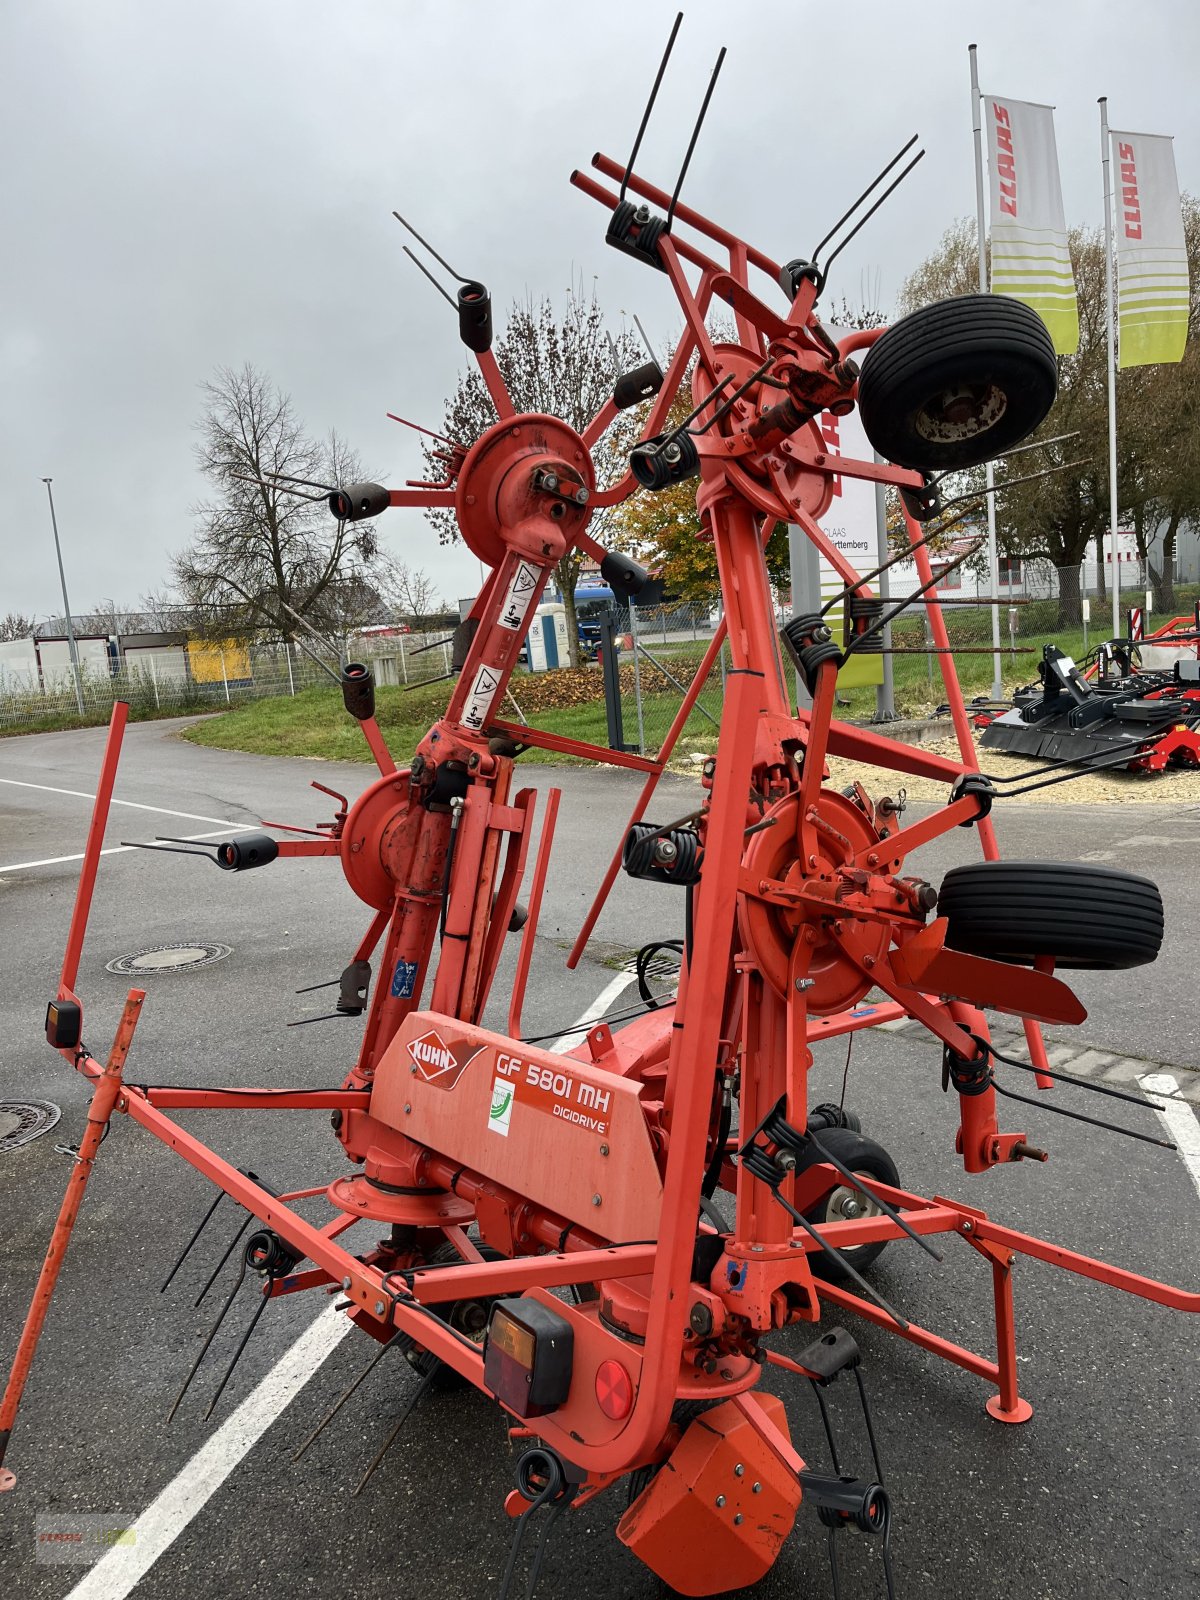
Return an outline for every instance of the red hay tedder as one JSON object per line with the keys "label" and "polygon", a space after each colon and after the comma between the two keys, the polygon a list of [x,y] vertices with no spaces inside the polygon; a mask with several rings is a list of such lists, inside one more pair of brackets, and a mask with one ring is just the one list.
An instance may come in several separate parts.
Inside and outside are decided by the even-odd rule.
{"label": "red hay tedder", "polygon": [[[336,858],[371,920],[341,979],[338,1010],[367,1016],[360,1055],[341,1086],[318,1089],[135,1087],[122,1076],[144,995],[131,990],[107,1061],[89,1052],[76,978],[127,709],[115,707],[48,1040],[94,1087],[89,1118],[0,1410],[2,1458],[66,1246],[110,1116],[127,1114],[258,1220],[240,1261],[267,1301],[307,1289],[328,1297],[383,1351],[397,1344],[419,1373],[412,1405],[447,1368],[499,1403],[525,1447],[507,1509],[517,1522],[502,1593],[511,1590],[524,1531],[544,1507],[545,1527],[624,1478],[628,1499],[616,1535],[675,1591],[704,1596],[752,1584],[772,1567],[806,1498],[828,1529],[836,1589],[838,1529],[878,1536],[890,1594],[890,1504],[877,1456],[866,1476],[810,1471],[779,1400],[759,1385],[771,1365],[827,1386],[847,1374],[867,1410],[858,1349],[844,1329],[827,1330],[795,1359],[772,1348],[772,1333],[848,1311],[981,1378],[995,1420],[1020,1424],[1032,1413],[1018,1386],[1011,1276],[1019,1254],[1181,1311],[1200,1310],[1200,1297],[999,1225],[975,1206],[905,1191],[890,1157],[841,1108],[807,1103],[813,1043],[910,1016],[936,1037],[961,1113],[956,1146],[968,1174],[1045,1154],[1000,1125],[986,1009],[1021,1018],[1041,1088],[1052,1084],[1037,1024],[1079,1023],[1086,1013],[1055,968],[1124,967],[1155,959],[1162,936],[1162,902],[1153,883],[1103,867],[1001,862],[939,608],[929,608],[962,761],[905,746],[833,719],[838,672],[848,655],[878,643],[883,605],[821,530],[835,472],[898,488],[924,593],[934,584],[920,525],[937,511],[937,474],[982,462],[1020,443],[1048,413],[1056,391],[1055,357],[1040,318],[1015,300],[971,295],[835,342],[815,311],[829,261],[773,259],[639,176],[603,154],[573,184],[610,213],[606,239],[670,280],[685,328],[666,374],[652,363],[627,377],[582,432],[551,415],[516,414],[492,351],[488,289],[460,278],[458,316],[499,418],[470,448],[448,444],[444,484],[334,487],[330,510],[351,521],[395,507],[447,507],[489,575],[456,640],[457,685],[407,768],[397,769],[375,720],[370,672],[352,663],[341,674],[347,711],[360,721],[380,776],[315,837],[243,835],[215,847],[217,865],[236,872],[293,856]],[[569,549],[587,550],[616,590],[635,592],[642,574],[588,536],[594,509],[691,478],[719,567],[726,614],[656,759],[612,752],[503,721],[497,711],[550,570]],[[521,1013],[560,797],[550,789],[523,920],[519,902],[537,794],[512,782],[525,748],[557,750],[645,772],[645,787],[569,960],[574,964],[620,871],[683,891],[688,924],[676,998],[615,1027],[601,1020],[565,1055],[521,1039]],[[886,1242],[906,1237],[936,1257],[947,1234],[980,1256],[995,1304],[995,1355],[977,1354],[911,1322],[861,1275]],[[181,1126],[176,1113],[196,1108],[330,1112],[346,1169],[330,1186],[278,1195]],[[812,697],[798,713],[780,650],[762,546],[778,520],[799,525],[846,581],[846,636],[836,641],[820,615],[796,616],[781,642]],[[731,655],[720,734],[695,814],[663,827],[643,820],[665,763],[724,640]],[[902,802],[825,784],[828,754],[945,782],[946,805],[905,827]],[[951,871],[937,890],[908,867],[919,847],[958,827],[974,828],[984,860]],[[598,488],[591,451],[623,407],[649,408],[625,476]],[[857,406],[884,464],[829,456],[818,419]],[[504,1034],[481,1025],[506,937],[521,940]],[[387,1237],[355,1254],[340,1236],[366,1218]],[[668,408],[690,368],[694,412],[668,430]],[[706,318],[716,304],[732,312],[737,337],[714,342]],[[328,1219],[307,1221],[294,1203],[325,1194]],[[732,1223],[711,1202],[731,1196]]]}

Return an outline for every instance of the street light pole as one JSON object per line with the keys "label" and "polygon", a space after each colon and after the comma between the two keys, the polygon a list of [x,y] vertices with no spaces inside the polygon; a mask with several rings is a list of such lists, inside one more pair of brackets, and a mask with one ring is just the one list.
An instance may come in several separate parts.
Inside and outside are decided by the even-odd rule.
{"label": "street light pole", "polygon": [[67,592],[65,576],[51,486],[53,480],[49,477],[42,477],[47,488],[58,567],[63,600],[65,617],[78,711],[81,718],[85,715],[83,701],[79,657]]}

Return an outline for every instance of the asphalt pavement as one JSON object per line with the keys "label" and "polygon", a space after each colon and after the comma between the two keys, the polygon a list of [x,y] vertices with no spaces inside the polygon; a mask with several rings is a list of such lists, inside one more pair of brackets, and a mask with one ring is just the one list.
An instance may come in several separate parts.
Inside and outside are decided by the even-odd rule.
{"label": "asphalt pavement", "polygon": [[[1194,1595],[1200,1570],[1195,1518],[1197,1329],[1193,1319],[1023,1261],[1015,1274],[1022,1386],[1035,1416],[1016,1429],[989,1420],[980,1382],[875,1328],[856,1326],[894,1504],[897,1595],[976,1599]],[[295,991],[337,975],[369,920],[332,861],[283,862],[249,875],[220,874],[207,862],[119,848],[121,842],[275,821],[311,826],[333,812],[314,779],[354,798],[374,769],[193,748],[175,737],[176,723],[131,726],[120,775],[79,983],[93,1050],[104,1051],[130,980],[106,970],[114,959],[170,943],[230,948],[206,968],[153,972],[127,1075],[134,1081],[319,1085],[339,1081],[354,1057],[361,1025],[349,1019],[286,1027],[328,1007],[328,994]],[[216,1309],[191,1304],[234,1224],[231,1205],[164,1295],[159,1284],[212,1194],[199,1178],[141,1130],[118,1117],[99,1157],[8,1456],[19,1486],[0,1500],[0,1593],[62,1600],[88,1569],[47,1563],[36,1530],[45,1516],[132,1518],[154,1501],[313,1321],[317,1303],[301,1295],[271,1304],[212,1419],[202,1415],[249,1312],[238,1305],[173,1423],[164,1417]],[[469,1600],[496,1594],[511,1531],[501,1509],[515,1463],[498,1413],[472,1391],[437,1393],[420,1408],[361,1497],[350,1492],[397,1416],[414,1378],[401,1359],[386,1358],[299,1464],[290,1455],[370,1351],[344,1339],[137,1584],[139,1599],[335,1594]],[[81,1137],[87,1093],[41,1038],[44,1003],[55,987],[79,862],[95,783],[103,730],[0,740],[0,1099],[51,1100],[63,1108],[58,1129],[0,1159],[0,1361],[8,1363],[70,1167],[54,1147]],[[938,1048],[918,1029],[858,1036],[846,1095],[915,1189],[957,1196],[1016,1226],[1188,1288],[1197,1285],[1200,1197],[1177,1155],[1030,1109],[1012,1120],[1053,1158],[967,1178],[952,1151],[957,1109],[940,1093]],[[1141,1071],[1170,1070],[1194,1099],[1200,1055],[1191,934],[1200,854],[1200,807],[996,808],[1000,844],[1010,858],[1108,861],[1154,877],[1163,890],[1169,934],[1159,962],[1131,973],[1074,975],[1090,1017],[1078,1030],[1052,1030],[1052,1043],[1129,1082]],[[620,879],[589,955],[572,974],[562,963],[639,786],[628,774],[521,766],[521,781],[565,795],[522,1028],[547,1035],[575,1021],[614,980],[620,959],[648,939],[677,933],[682,911],[676,892]],[[988,1352],[991,1275],[966,1245],[937,1266],[911,1247],[891,1246],[874,1270],[879,1289],[923,1325]],[[647,1600],[668,1593],[612,1536],[624,1499],[616,1490],[561,1520],[538,1594]],[[325,1115],[190,1113],[187,1124],[280,1188],[325,1182],[340,1169]],[[831,1594],[823,1530],[805,1509],[780,1559],[755,1593],[762,1600]],[[846,1536],[841,1549],[845,1600],[870,1600],[884,1592],[876,1552]],[[804,1385],[777,1378],[800,1452],[822,1461],[816,1410]],[[957,830],[912,860],[930,880],[978,853],[971,830]],[[814,1092],[838,1094],[846,1051],[833,1042],[818,1053]],[[694,784],[670,777],[655,817],[664,822],[689,810]],[[510,939],[493,1009],[502,1015],[516,942]],[[1154,1116],[1126,1106],[1114,1119],[1157,1132]],[[868,1465],[843,1394],[854,1466]],[[795,1354],[813,1334],[803,1326],[778,1337]],[[1066,1090],[1061,1103],[1095,1111],[1091,1098]],[[127,1591],[102,1585],[82,1594],[105,1600]]]}

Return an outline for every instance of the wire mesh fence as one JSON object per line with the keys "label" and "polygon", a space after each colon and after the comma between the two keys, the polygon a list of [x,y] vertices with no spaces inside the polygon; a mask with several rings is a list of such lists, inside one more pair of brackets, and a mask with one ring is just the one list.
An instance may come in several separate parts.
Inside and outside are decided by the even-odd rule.
{"label": "wire mesh fence", "polygon": [[[248,645],[191,645],[121,657],[109,665],[85,660],[77,672],[70,666],[42,665],[18,672],[0,665],[0,727],[19,731],[81,718],[86,721],[106,721],[115,700],[128,701],[135,716],[178,715],[230,708],[251,699],[295,695],[318,684],[333,687],[329,673],[336,675],[338,663],[313,644],[315,655],[294,641]],[[356,658],[369,661],[380,684],[402,684],[436,681],[450,671],[451,646],[441,634],[409,633],[352,647]]]}
{"label": "wire mesh fence", "polygon": [[625,746],[644,755],[655,756],[661,749],[684,698],[692,691],[697,675],[704,675],[693,695],[693,706],[681,733],[676,753],[705,752],[715,748],[729,659],[726,645],[708,660],[721,613],[718,602],[619,608],[614,618],[621,647],[621,710]]}
{"label": "wire mesh fence", "polygon": [[[319,684],[333,690],[329,674],[338,664],[328,656],[323,669],[307,647],[323,655],[315,641],[253,644],[192,643],[168,650],[133,651],[113,662],[84,662],[77,681],[69,665],[45,663],[20,672],[0,659],[0,728],[20,731],[78,721],[81,700],[85,721],[105,721],[116,698],[129,700],[136,716],[175,715],[221,710],[258,697],[293,696]],[[720,598],[706,602],[611,608],[620,647],[620,696],[624,745],[648,756],[657,754],[698,672],[704,675],[679,742],[680,755],[714,749],[730,661],[727,645],[706,659],[721,617]],[[1010,685],[1034,679],[1043,644],[1053,642],[1078,660],[1113,631],[1111,593],[1093,567],[1056,568],[1049,563],[1025,560],[1002,563],[997,601],[1002,678]],[[891,702],[882,709],[905,715],[924,715],[944,699],[938,649],[930,622],[934,604],[944,623],[959,679],[969,694],[988,689],[993,681],[993,620],[987,576],[967,568],[948,573],[928,603],[918,601],[900,613],[891,625]],[[445,632],[398,632],[349,640],[348,653],[371,664],[378,684],[403,687],[442,680],[451,673],[451,643]],[[1200,586],[1156,587],[1160,604],[1145,589],[1156,576],[1132,561],[1121,572],[1122,629],[1127,605],[1139,606],[1147,634],[1176,615],[1191,614]],[[840,697],[839,716],[871,721],[879,709],[874,689],[849,690]],[[917,577],[898,568],[892,575],[890,604],[897,604],[917,587]],[[528,677],[514,681],[516,699],[537,706]],[[585,648],[591,645],[595,616],[584,609],[579,618]],[[791,609],[781,604],[777,621],[786,621]]]}

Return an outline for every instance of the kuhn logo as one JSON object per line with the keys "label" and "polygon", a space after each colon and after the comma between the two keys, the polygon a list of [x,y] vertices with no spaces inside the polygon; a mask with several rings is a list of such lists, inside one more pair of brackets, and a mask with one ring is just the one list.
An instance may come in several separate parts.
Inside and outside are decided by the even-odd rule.
{"label": "kuhn logo", "polygon": [[431,1030],[409,1043],[410,1054],[420,1073],[428,1080],[441,1076],[456,1066],[455,1056],[436,1031]]}

